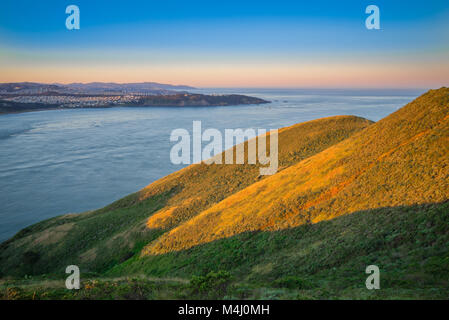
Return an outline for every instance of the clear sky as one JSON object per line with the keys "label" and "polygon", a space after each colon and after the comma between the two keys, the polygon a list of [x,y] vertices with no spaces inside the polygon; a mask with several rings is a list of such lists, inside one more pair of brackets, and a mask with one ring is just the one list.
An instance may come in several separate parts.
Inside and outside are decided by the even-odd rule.
{"label": "clear sky", "polygon": [[[0,82],[31,81],[53,83],[104,81],[119,82],[133,82],[150,81],[206,87],[327,87],[333,88],[356,87],[435,88],[449,85],[449,0],[408,1],[398,0],[367,1],[343,0],[284,1],[214,0],[201,1],[189,0],[177,1],[129,0],[125,1],[63,0],[46,1],[26,0],[1,0],[0,5]],[[381,30],[369,30],[365,28],[366,7],[373,4],[380,8]],[[66,14],[65,9],[70,3],[80,7],[80,30],[67,30],[65,26]]]}

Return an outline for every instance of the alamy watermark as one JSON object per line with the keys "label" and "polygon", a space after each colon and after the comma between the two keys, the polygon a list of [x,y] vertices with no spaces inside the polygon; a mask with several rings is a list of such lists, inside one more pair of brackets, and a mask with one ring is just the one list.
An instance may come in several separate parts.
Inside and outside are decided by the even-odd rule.
{"label": "alamy watermark", "polygon": [[76,290],[80,289],[80,270],[78,266],[74,265],[68,265],[66,269],[66,274],[70,274],[66,279],[66,280],[65,284],[67,289],[71,290],[75,289]]}
{"label": "alamy watermark", "polygon": [[[70,15],[66,18],[65,25],[68,30],[80,30],[80,8],[76,5],[73,4],[66,7],[65,13]],[[367,29],[372,30],[380,30],[380,8],[376,5],[370,5],[365,8],[365,13],[369,15],[365,21],[365,25]]]}
{"label": "alamy watermark", "polygon": [[74,30],[72,29],[79,30],[80,28],[80,10],[78,6],[76,5],[70,5],[66,7],[66,9],[65,13],[70,15],[66,18],[65,26],[66,25],[67,30]]}
{"label": "alamy watermark", "polygon": [[378,6],[374,5],[368,5],[365,11],[366,14],[370,14],[367,18],[365,22],[365,25],[368,30],[379,30],[380,28],[380,10]]}
{"label": "alamy watermark", "polygon": [[[272,175],[276,173],[278,169],[278,129],[271,129],[269,132],[269,152],[267,155],[267,138],[268,134],[266,129],[257,129],[257,135],[255,129],[224,129],[224,145],[223,142],[223,134],[217,129],[209,128],[202,132],[202,126],[201,121],[193,121],[193,134],[191,136],[188,130],[180,128],[172,131],[170,137],[170,142],[178,142],[171,148],[170,155],[170,159],[173,164],[189,164],[202,162],[208,164],[223,164],[223,144],[225,149],[224,156],[224,164],[245,164],[245,140],[247,140],[247,155],[246,159],[248,164],[257,164],[257,161],[265,167],[259,167],[261,175]],[[208,142],[204,149],[202,142]]]}
{"label": "alamy watermark", "polygon": [[367,278],[365,284],[367,289],[370,290],[376,290],[380,289],[380,270],[378,266],[374,265],[370,265],[365,269],[366,274],[370,274]]}
{"label": "alamy watermark", "polygon": [[65,281],[65,287],[70,290],[74,290],[72,289],[78,290],[80,287],[80,269],[79,267],[74,265],[70,265],[65,269],[65,273],[70,274]]}

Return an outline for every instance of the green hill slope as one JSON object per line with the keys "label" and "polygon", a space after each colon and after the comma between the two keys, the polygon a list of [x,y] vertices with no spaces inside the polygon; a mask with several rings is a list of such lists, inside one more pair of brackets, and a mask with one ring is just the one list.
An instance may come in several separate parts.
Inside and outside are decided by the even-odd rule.
{"label": "green hill slope", "polygon": [[276,230],[294,227],[310,222],[317,222],[358,211],[390,206],[408,205],[439,202],[449,199],[449,89],[444,88],[439,90],[432,90],[389,116],[333,146],[261,181],[257,182],[234,194],[163,235],[144,249],[145,254],[163,254],[171,251],[187,249],[193,246],[238,234],[246,231],[265,230]]}
{"label": "green hill slope", "polygon": [[[81,290],[75,292],[64,289],[64,280],[43,277],[5,282],[0,281],[0,298],[51,299],[184,299],[224,298],[247,299],[449,299],[449,202],[444,203],[401,207],[383,208],[355,213],[330,220],[279,231],[262,231],[248,232],[181,251],[141,258],[136,256],[113,268],[101,277],[83,274],[83,285]],[[380,279],[381,290],[369,290],[365,289],[365,267],[372,264],[379,266],[381,274]],[[223,281],[226,286],[215,284],[214,278]],[[207,285],[205,290],[198,289],[201,284]]]}
{"label": "green hill slope", "polygon": [[[51,272],[62,272],[67,265],[76,264],[86,271],[103,272],[139,253],[142,247],[158,237],[166,231],[193,217],[202,211],[264,177],[259,177],[259,165],[214,165],[196,164],[183,169],[153,183],[141,191],[116,202],[100,210],[79,214],[62,216],[50,219],[26,228],[0,246],[0,274],[19,276],[27,274],[39,274]],[[281,129],[279,133],[279,165],[285,168],[319,152],[361,130],[370,125],[371,121],[351,116],[343,116],[322,119],[308,122]]]}
{"label": "green hill slope", "polygon": [[[233,291],[234,298],[269,298],[269,292],[275,296],[287,298],[438,298],[449,299],[449,201],[442,203],[410,206],[388,207],[364,211],[313,224],[307,224],[294,228],[277,231],[261,231],[247,232],[228,238],[197,246],[187,250],[172,252],[161,255],[152,255],[141,258],[136,257],[110,270],[108,276],[119,276],[143,273],[147,275],[161,277],[180,277],[189,278],[193,275],[204,275],[211,271],[223,270],[232,273],[236,286]],[[368,265],[378,265],[381,271],[381,290],[377,292],[369,292],[365,287],[366,274],[365,270]]]}

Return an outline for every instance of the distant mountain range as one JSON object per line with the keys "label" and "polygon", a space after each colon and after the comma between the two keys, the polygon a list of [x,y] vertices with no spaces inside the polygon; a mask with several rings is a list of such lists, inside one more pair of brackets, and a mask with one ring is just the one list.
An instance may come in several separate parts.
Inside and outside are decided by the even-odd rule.
{"label": "distant mountain range", "polygon": [[0,83],[0,93],[12,93],[16,94],[25,93],[37,93],[51,91],[63,90],[63,87],[53,84],[45,84],[29,82],[20,82],[18,83]]}
{"label": "distant mountain range", "polygon": [[62,84],[58,83],[48,84],[29,82],[20,82],[16,83],[0,83],[0,93],[21,94],[30,94],[47,92],[72,93],[92,93],[96,94],[101,93],[136,93],[159,94],[179,93],[180,90],[187,90],[194,89],[196,88],[184,85],[176,85],[164,84],[153,82],[131,83],[105,83],[101,82],[83,83],[78,83]]}
{"label": "distant mountain range", "polygon": [[176,85],[164,84],[153,82],[131,83],[122,83],[124,84],[114,83],[93,82],[91,83],[74,83],[63,85],[65,84],[55,84],[59,86],[64,87],[76,90],[91,91],[98,91],[121,92],[127,91],[130,92],[147,92],[163,90],[188,90],[195,89],[194,87],[183,85]]}

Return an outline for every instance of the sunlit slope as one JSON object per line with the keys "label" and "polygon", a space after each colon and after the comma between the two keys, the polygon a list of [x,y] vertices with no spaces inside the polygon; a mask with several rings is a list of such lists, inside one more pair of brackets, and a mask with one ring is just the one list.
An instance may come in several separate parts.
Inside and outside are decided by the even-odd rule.
{"label": "sunlit slope", "polygon": [[406,106],[375,124],[339,143],[276,174],[254,184],[232,195],[157,239],[144,249],[144,254],[159,254],[189,248],[196,245],[254,230],[276,230],[288,228],[311,222],[316,222],[361,210],[412,204],[441,202],[449,198],[449,88],[430,91]]}
{"label": "sunlit slope", "polygon": [[[64,272],[66,265],[75,264],[85,271],[103,272],[135,255],[140,255],[142,248],[165,232],[198,214],[231,195],[258,181],[267,179],[259,175],[259,167],[255,165],[208,165],[202,164],[187,167],[153,183],[139,192],[128,196],[104,208],[80,214],[65,215],[46,220],[23,229],[11,239],[0,244],[0,274],[20,276],[53,272]],[[281,129],[279,133],[279,149],[280,171],[326,149],[371,125],[371,121],[351,116],[342,116],[315,120]]]}
{"label": "sunlit slope", "polygon": [[[240,165],[218,164],[208,165],[203,163],[187,167],[153,183],[141,191],[140,198],[144,199],[173,190],[172,195],[166,206],[147,220],[147,228],[169,229],[189,219],[216,203],[258,181],[266,178],[266,176],[261,176],[259,171],[260,165]],[[370,125],[372,121],[352,116],[338,116],[311,121],[280,129],[279,134],[279,171],[299,162],[304,159],[320,152]],[[247,160],[247,141],[244,148],[245,158]],[[224,154],[221,160],[224,164]],[[268,146],[271,141],[267,138]],[[234,159],[236,151],[234,146]]]}

